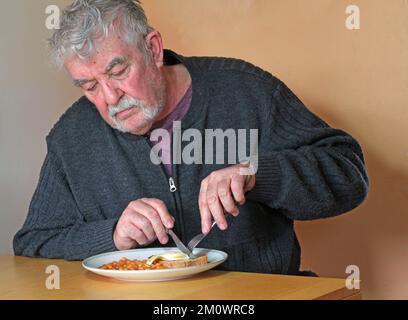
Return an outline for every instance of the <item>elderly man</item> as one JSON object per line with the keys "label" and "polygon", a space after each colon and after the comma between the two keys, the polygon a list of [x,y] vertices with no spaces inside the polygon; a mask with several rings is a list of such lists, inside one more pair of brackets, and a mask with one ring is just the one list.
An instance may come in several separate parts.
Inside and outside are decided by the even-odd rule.
{"label": "elderly man", "polygon": [[[308,110],[287,86],[269,73],[241,60],[225,58],[197,57],[184,57],[164,48],[160,33],[150,27],[139,2],[130,0],[76,0],[62,14],[60,27],[50,39],[51,52],[55,62],[67,70],[84,94],[59,120],[47,137],[47,154],[25,223],[13,240],[16,255],[74,260],[104,252],[150,246],[173,245],[168,238],[165,228],[172,228],[185,242],[201,231],[208,234],[213,220],[217,225],[200,246],[223,250],[229,254],[229,258],[221,267],[227,270],[290,274],[300,274],[300,247],[294,231],[294,220],[310,220],[334,216],[352,210],[365,199],[369,187],[361,148],[353,138],[343,131],[332,128]],[[252,162],[218,163],[204,162],[188,163],[175,161],[173,143],[177,138],[172,125],[180,122],[180,133],[192,129],[204,136],[207,129],[258,131],[255,171]],[[152,150],[159,142],[161,146],[162,165],[152,162]],[[156,128],[169,132],[171,139],[151,139]],[[206,159],[218,150],[201,143],[202,153]],[[231,151],[221,150],[223,156]]]}

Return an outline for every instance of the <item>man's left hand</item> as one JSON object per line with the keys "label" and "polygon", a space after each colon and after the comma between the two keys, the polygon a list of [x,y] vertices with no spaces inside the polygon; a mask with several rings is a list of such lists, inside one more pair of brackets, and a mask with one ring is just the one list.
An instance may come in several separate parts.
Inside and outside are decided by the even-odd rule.
{"label": "man's left hand", "polygon": [[238,164],[216,171],[212,172],[209,176],[202,181],[199,196],[199,204],[201,219],[202,232],[206,234],[210,231],[213,218],[216,221],[217,225],[222,231],[228,227],[225,215],[230,213],[234,216],[239,216],[239,211],[236,204],[243,205],[245,202],[245,193],[253,189],[255,185],[255,175],[242,175],[242,169],[247,169],[248,165],[242,164]]}

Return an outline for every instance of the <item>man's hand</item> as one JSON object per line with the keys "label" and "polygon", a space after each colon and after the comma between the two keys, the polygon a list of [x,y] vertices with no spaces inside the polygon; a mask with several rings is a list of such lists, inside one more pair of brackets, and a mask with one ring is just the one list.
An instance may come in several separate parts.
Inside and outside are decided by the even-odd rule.
{"label": "man's hand", "polygon": [[225,213],[229,213],[237,217],[239,213],[236,203],[243,205],[245,202],[245,193],[253,189],[255,185],[255,175],[241,175],[243,169],[247,169],[249,165],[243,164],[238,164],[224,169],[212,172],[209,176],[202,181],[199,197],[199,205],[201,218],[202,232],[206,234],[209,232],[212,222],[212,218],[214,219],[221,230],[225,230],[228,226],[225,216]]}
{"label": "man's hand", "polygon": [[157,239],[163,244],[168,243],[168,237],[165,228],[173,228],[174,224],[174,219],[168,211],[163,201],[156,199],[143,198],[138,200],[130,202],[128,206],[122,214],[116,226],[113,237],[115,245],[119,250],[126,250],[141,246],[149,245]]}

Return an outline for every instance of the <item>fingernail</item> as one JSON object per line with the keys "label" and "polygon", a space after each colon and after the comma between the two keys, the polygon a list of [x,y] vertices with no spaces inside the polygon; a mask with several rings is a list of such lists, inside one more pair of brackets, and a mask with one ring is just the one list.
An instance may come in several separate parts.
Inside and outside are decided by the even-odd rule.
{"label": "fingernail", "polygon": [[226,230],[227,229],[227,225],[224,223],[223,222],[220,226],[221,231],[222,230]]}
{"label": "fingernail", "polygon": [[174,226],[175,220],[172,216],[170,221],[169,219],[166,223],[166,227],[169,228],[173,228]]}

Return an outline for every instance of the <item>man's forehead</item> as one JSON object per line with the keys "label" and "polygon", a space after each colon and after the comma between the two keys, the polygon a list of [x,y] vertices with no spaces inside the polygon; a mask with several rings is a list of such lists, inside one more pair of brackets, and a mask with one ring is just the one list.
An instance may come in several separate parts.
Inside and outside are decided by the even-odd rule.
{"label": "man's forehead", "polygon": [[104,39],[104,41],[99,41],[95,43],[95,53],[88,59],[84,60],[77,56],[73,56],[67,59],[64,64],[67,70],[74,76],[81,74],[83,75],[87,73],[97,74],[106,72],[106,70],[111,66],[134,58],[140,54],[139,50],[135,46],[131,46],[127,44],[118,37],[109,37]]}
{"label": "man's forehead", "polygon": [[112,53],[96,53],[88,59],[82,59],[78,56],[74,56],[69,58],[65,61],[65,66],[71,73],[75,73],[83,71],[104,72],[112,66],[116,64],[121,63],[129,59],[128,55],[122,52]]}
{"label": "man's forehead", "polygon": [[108,71],[114,66],[118,64],[124,63],[129,60],[130,57],[128,55],[124,54],[117,53],[117,54],[108,55],[104,56],[93,56],[90,58],[85,60],[78,57],[73,58],[65,63],[70,68],[85,68],[100,69],[101,72]]}

